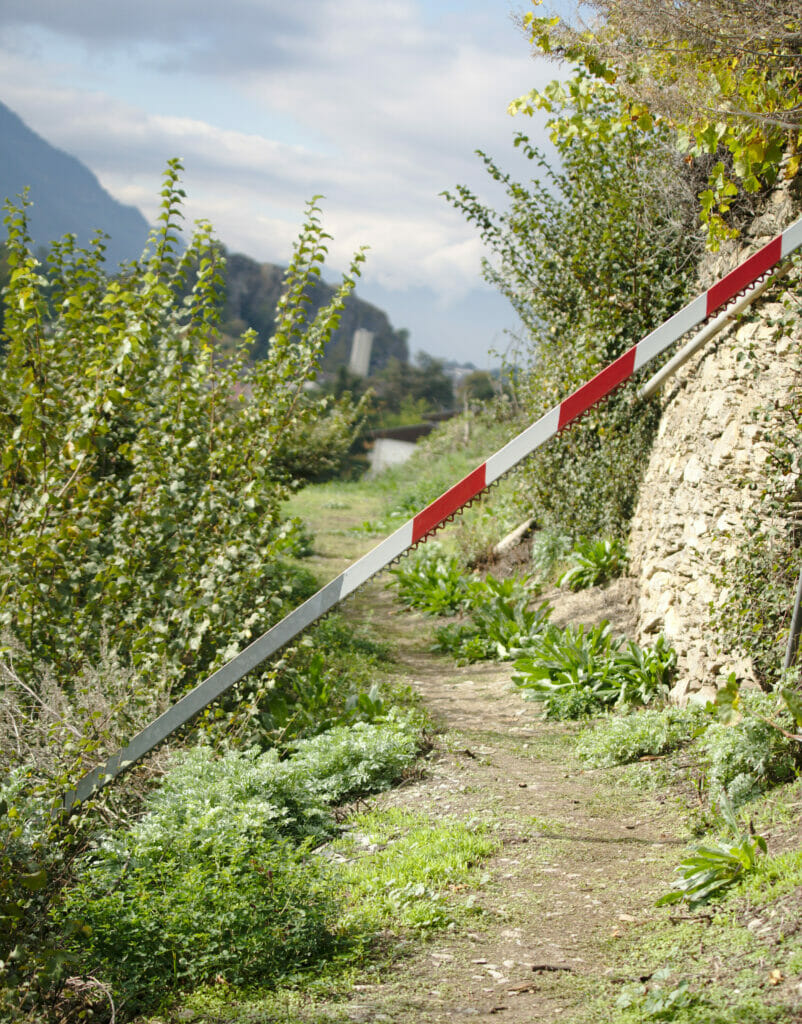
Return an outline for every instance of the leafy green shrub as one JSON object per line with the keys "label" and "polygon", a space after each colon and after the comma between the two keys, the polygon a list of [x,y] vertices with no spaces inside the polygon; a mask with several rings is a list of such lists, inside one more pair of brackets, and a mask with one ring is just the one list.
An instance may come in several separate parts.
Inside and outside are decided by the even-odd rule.
{"label": "leafy green shrub", "polygon": [[526,654],[517,660],[512,681],[524,690],[529,699],[542,701],[546,718],[577,717],[612,705],[645,704],[667,694],[677,655],[660,636],[654,647],[645,649],[612,634],[609,623],[604,622],[589,629],[582,625],[562,628],[550,625],[528,644]]}
{"label": "leafy green shrub", "polygon": [[793,731],[793,720],[775,695],[741,688],[739,698],[741,720],[726,724],[717,720],[711,723],[699,741],[699,747],[707,763],[706,772],[712,800],[729,799],[736,808],[772,786],[791,780],[796,774],[800,751],[799,744],[785,736],[766,719],[776,722],[789,731]]}
{"label": "leafy green shrub", "polygon": [[674,888],[655,902],[657,906],[677,903],[684,900],[692,907],[699,905],[739,881],[744,874],[755,869],[759,852],[766,853],[768,845],[762,836],[751,836],[740,828],[731,805],[725,796],[720,801],[722,815],[733,842],[719,841],[697,845],[692,853],[681,861],[676,870],[679,878]]}
{"label": "leafy green shrub", "polygon": [[622,574],[627,564],[627,557],[625,545],[620,539],[606,539],[591,541],[582,538],[574,547],[568,556],[571,567],[559,578],[559,585],[576,591],[603,584]]}
{"label": "leafy green shrub", "polygon": [[267,984],[310,963],[333,948],[340,910],[335,881],[322,858],[309,856],[310,845],[332,831],[331,803],[390,784],[417,755],[416,731],[412,721],[396,716],[383,725],[360,724],[297,743],[294,755],[281,762],[276,752],[214,755],[209,748],[196,748],[178,756],[159,788],[147,800],[147,814],[129,830],[116,829],[87,860],[81,880],[67,891],[63,915],[83,918],[84,938],[71,942],[71,952],[86,966],[110,981],[132,1010],[154,1004],[166,991],[222,977],[232,984]]}
{"label": "leafy green shrub", "polygon": [[237,693],[224,704],[232,707],[239,743],[259,743],[262,747],[280,745],[328,730],[337,725],[381,719],[388,713],[388,687],[376,679],[385,672],[388,655],[387,646],[348,624],[338,615],[332,614],[305,633],[295,646],[284,650],[280,659],[248,689],[249,715],[242,715],[242,693]]}
{"label": "leafy green shrub", "polygon": [[[531,423],[621,355],[680,306],[694,277],[693,250],[698,244],[695,191],[685,185],[685,170],[670,132],[664,126],[624,133],[604,130],[629,108],[614,95],[597,101],[586,90],[583,70],[550,92],[555,107],[577,101],[564,115],[574,130],[555,138],[560,166],[554,167],[524,133],[517,133],[514,145],[531,162],[533,181],[516,180],[490,156],[479,154],[496,189],[500,183],[506,194],[506,208],[494,209],[463,185],[445,197],[477,228],[490,253],[483,263],[484,276],[509,300],[527,330],[514,383],[517,402]],[[548,445],[541,448],[521,472],[519,490],[531,513],[546,529],[578,536],[625,536],[659,417],[658,403],[634,403],[636,381],[626,385]],[[591,117],[602,125],[592,137],[574,129]]]}
{"label": "leafy green shrub", "polygon": [[528,607],[532,594],[532,587],[529,579],[511,577],[501,580],[489,575],[483,580],[472,580],[468,586],[464,605],[468,612],[469,622],[436,629],[434,649],[451,652],[459,661],[470,662],[494,658],[501,660],[509,658],[514,650],[526,647],[534,636],[544,629],[551,611],[547,601],[534,609]]}
{"label": "leafy green shrub", "polygon": [[707,726],[707,716],[701,707],[692,705],[685,708],[670,706],[660,709],[645,709],[632,714],[610,716],[601,720],[592,727],[583,731],[576,745],[576,753],[584,763],[594,768],[609,767],[634,761],[643,756],[662,754],[691,742],[695,735]]}
{"label": "leafy green shrub", "polygon": [[0,1020],[13,1020],[25,1010],[41,1009],[43,996],[58,979],[65,960],[61,940],[64,932],[74,931],[74,922],[66,921],[62,929],[55,928],[50,918],[50,912],[59,879],[70,859],[73,838],[69,833],[61,835],[49,815],[49,801],[32,780],[30,771],[18,767],[4,776],[0,785]]}
{"label": "leafy green shrub", "polygon": [[406,557],[399,566],[390,571],[395,580],[399,599],[406,605],[430,615],[444,615],[455,614],[464,603],[466,596],[466,584],[464,570],[456,556],[447,556],[439,544],[430,542]]}
{"label": "leafy green shrub", "polygon": [[293,546],[281,521],[280,503],[303,482],[305,456],[313,476],[320,462],[347,448],[356,415],[352,406],[311,399],[305,391],[358,273],[361,253],[329,306],[308,319],[305,294],[319,275],[326,248],[318,208],[312,203],[289,267],[269,354],[248,367],[249,334],[225,361],[218,352],[221,251],[206,223],[199,227],[183,254],[179,254],[180,163],[169,161],[159,222],[141,259],[111,280],[104,273],[102,237],[84,252],[68,237],[55,245],[42,266],[33,257],[24,208],[9,207],[7,252],[11,276],[6,292],[0,387],[0,458],[4,474],[0,500],[0,626],[20,643],[19,664],[27,678],[35,663],[49,663],[65,690],[82,664],[97,664],[105,638],[113,637],[121,659],[159,691],[178,694],[223,662],[285,613],[298,594],[291,591],[298,574],[279,566],[280,555]]}

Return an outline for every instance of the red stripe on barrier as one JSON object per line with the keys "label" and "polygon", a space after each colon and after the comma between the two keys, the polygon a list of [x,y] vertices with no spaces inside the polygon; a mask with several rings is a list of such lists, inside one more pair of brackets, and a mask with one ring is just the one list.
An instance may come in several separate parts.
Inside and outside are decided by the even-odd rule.
{"label": "red stripe on barrier", "polygon": [[633,347],[608,366],[561,403],[558,430],[562,429],[610,392],[633,373],[637,345]]}
{"label": "red stripe on barrier", "polygon": [[767,244],[741,265],[732,271],[707,291],[707,312],[708,316],[740,292],[752,284],[762,274],[773,267],[782,257],[782,236],[780,235]]}
{"label": "red stripe on barrier", "polygon": [[414,517],[412,543],[415,543],[444,521],[450,515],[458,510],[485,488],[486,480],[486,466],[483,464],[452,487]]}

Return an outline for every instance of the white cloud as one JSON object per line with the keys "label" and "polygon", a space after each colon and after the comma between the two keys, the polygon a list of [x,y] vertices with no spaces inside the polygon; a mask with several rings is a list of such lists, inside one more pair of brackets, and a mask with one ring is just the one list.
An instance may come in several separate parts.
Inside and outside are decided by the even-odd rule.
{"label": "white cloud", "polygon": [[[509,143],[514,130],[534,126],[515,123],[504,113],[510,98],[553,76],[553,69],[533,63],[523,40],[508,22],[508,0],[466,6],[455,15],[439,12],[437,1],[391,0],[321,0],[290,6],[283,0],[229,0],[228,4],[198,5],[196,0],[89,0],[68,6],[51,0],[5,0],[0,11],[0,86],[2,98],[41,135],[87,162],[111,193],[155,216],[160,173],[169,157],[180,155],[186,164],[187,218],[208,217],[228,246],[262,259],[286,261],[307,199],[314,193],[325,193],[324,219],[333,236],[331,263],[343,267],[357,245],[370,245],[367,275],[384,289],[431,288],[445,307],[477,288],[481,250],[476,234],[437,194],[461,182],[484,189],[485,176],[472,150],[479,147],[498,155],[503,164],[522,165]],[[205,114],[204,100],[214,96],[214,117]]]}

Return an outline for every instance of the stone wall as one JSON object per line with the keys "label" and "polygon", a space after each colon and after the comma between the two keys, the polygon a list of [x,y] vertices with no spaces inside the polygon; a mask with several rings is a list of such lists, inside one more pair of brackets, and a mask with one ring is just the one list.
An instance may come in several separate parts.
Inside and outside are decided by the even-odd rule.
{"label": "stone wall", "polygon": [[[735,670],[741,679],[752,679],[750,662],[737,651],[720,652],[709,624],[709,604],[721,599],[714,580],[717,564],[735,551],[744,516],[755,496],[749,482],[759,483],[767,451],[754,411],[787,395],[793,381],[792,352],[802,339],[776,341],[768,319],[779,310],[775,301],[760,299],[742,319],[705,346],[663,388],[664,413],[643,484],[630,538],[631,568],[639,584],[638,629],[640,642],[650,642],[662,631],[678,651],[679,681],[672,696],[678,700],[707,699],[729,671]],[[790,224],[799,213],[786,193],[778,191],[737,250],[707,261],[700,285],[705,288]],[[793,276],[786,287],[798,288],[798,277]]]}

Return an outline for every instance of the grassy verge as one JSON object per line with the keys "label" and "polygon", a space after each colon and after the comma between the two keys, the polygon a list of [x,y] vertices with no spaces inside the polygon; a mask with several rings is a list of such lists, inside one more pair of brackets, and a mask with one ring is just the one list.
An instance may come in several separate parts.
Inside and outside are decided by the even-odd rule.
{"label": "grassy verge", "polygon": [[[333,865],[347,902],[338,923],[338,945],[335,954],[290,977],[277,987],[244,989],[217,983],[198,990],[181,1003],[181,1019],[212,1021],[266,1021],[293,1024],[350,1019],[338,1013],[337,1003],[347,1001],[357,986],[379,980],[422,941],[444,930],[455,928],[479,914],[470,892],[483,881],[481,862],[494,852],[496,845],[483,825],[433,817],[390,808],[383,811],[372,809],[350,816],[342,834],[316,854]],[[151,1024],[170,1019],[168,1014],[150,1019]]]}

